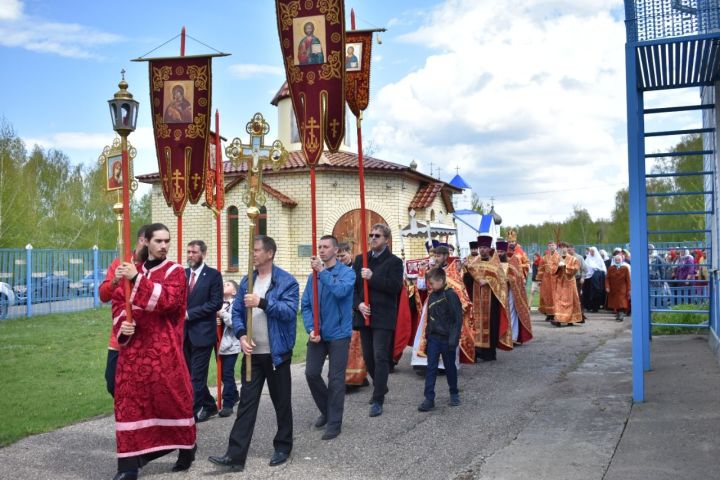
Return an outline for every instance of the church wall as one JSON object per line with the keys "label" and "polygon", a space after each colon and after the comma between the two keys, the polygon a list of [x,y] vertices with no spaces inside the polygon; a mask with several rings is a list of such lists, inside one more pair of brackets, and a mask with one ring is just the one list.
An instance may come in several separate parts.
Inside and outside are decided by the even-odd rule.
{"label": "church wall", "polygon": [[[309,197],[310,184],[308,172],[285,172],[278,174],[266,174],[263,179],[265,183],[297,201],[298,205],[294,207],[285,207],[275,198],[267,194],[268,233],[278,244],[276,263],[296,276],[303,289],[309,270],[309,258],[298,256],[298,245],[311,245],[311,217]],[[409,224],[408,207],[419,187],[419,182],[391,173],[367,172],[366,177],[366,203],[368,208],[374,210],[385,218],[393,233],[393,253],[400,255],[399,229]],[[247,219],[242,197],[246,185],[242,182],[226,194],[225,205],[221,218],[223,277],[238,280],[247,272]],[[331,234],[336,221],[343,214],[359,207],[359,194],[357,174],[350,172],[328,172],[318,171],[317,176],[317,235]],[[183,217],[183,244],[194,239],[203,239],[208,245],[207,263],[212,266],[216,265],[216,243],[215,220],[210,210],[199,205],[188,204]],[[239,272],[228,272],[227,209],[235,205],[239,211]],[[172,238],[176,240],[176,218],[163,199],[158,183],[153,186],[152,207],[152,221],[165,223],[170,229]],[[405,237],[405,258],[416,258],[425,255],[424,238],[413,238]],[[430,207],[436,211],[436,218],[441,210],[446,217],[446,223],[450,223],[443,201],[439,196]],[[174,261],[177,257],[177,244],[173,241],[169,255]],[[417,212],[416,218],[423,221],[427,218],[426,208]],[[183,245],[183,262],[185,257]]]}

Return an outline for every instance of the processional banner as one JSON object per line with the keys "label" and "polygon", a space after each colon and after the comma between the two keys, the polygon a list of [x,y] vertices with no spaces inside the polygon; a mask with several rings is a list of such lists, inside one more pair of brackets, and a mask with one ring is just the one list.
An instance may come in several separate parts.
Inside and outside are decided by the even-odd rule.
{"label": "processional banner", "polygon": [[163,195],[169,207],[171,205],[176,216],[181,216],[188,200],[192,203],[197,203],[201,198],[205,185],[206,161],[209,143],[209,135],[211,99],[211,56],[189,56],[155,59],[149,60],[150,91],[154,134]]}
{"label": "processional banner", "polygon": [[345,132],[345,92],[344,88],[345,72],[345,29],[343,0],[276,0],[276,13],[281,46],[288,84],[305,155],[309,166],[317,163],[323,151],[325,140],[331,152],[336,152],[341,145]]}
{"label": "processional banner", "polygon": [[370,73],[372,41],[374,30],[353,30],[346,32],[345,38],[345,60],[346,82],[345,94],[348,105],[353,114],[357,117],[368,107],[370,91]]}
{"label": "processional banner", "polygon": [[215,136],[210,132],[208,144],[208,150],[206,171],[205,178],[205,196],[207,205],[215,212],[220,212],[224,207],[224,176],[222,158],[220,163],[221,169],[217,171],[217,165],[216,154],[217,150]]}

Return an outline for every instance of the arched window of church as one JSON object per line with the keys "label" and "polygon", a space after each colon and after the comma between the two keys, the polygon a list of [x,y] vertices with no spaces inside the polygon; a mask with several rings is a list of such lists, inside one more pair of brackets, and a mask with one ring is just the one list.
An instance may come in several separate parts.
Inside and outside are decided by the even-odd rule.
{"label": "arched window of church", "polygon": [[258,221],[255,228],[255,235],[267,235],[267,208],[264,206],[260,206],[260,214],[258,218]]}
{"label": "arched window of church", "polygon": [[227,226],[228,230],[227,234],[228,242],[228,271],[238,271],[239,267],[239,242],[238,238],[239,232],[239,212],[237,207],[232,206],[227,209]]}
{"label": "arched window of church", "polygon": [[435,213],[434,209],[431,209],[430,214],[430,221],[435,221]]}

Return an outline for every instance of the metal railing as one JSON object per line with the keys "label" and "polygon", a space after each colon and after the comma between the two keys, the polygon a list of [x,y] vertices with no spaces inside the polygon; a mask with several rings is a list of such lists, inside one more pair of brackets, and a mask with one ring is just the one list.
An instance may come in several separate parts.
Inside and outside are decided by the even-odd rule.
{"label": "metal railing", "polygon": [[0,249],[0,319],[83,310],[98,307],[100,303],[98,291],[99,284],[103,280],[108,267],[117,254],[116,250],[100,250],[96,248],[85,250],[64,250],[34,249],[29,245],[24,249]]}
{"label": "metal railing", "polygon": [[631,43],[720,32],[720,0],[625,0],[625,10],[627,42]]}

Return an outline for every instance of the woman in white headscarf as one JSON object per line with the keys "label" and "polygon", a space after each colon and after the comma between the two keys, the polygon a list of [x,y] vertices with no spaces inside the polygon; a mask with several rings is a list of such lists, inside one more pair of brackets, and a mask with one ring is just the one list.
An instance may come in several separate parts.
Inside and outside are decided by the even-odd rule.
{"label": "woman in white headscarf", "polygon": [[605,287],[606,265],[600,253],[597,248],[593,246],[589,250],[587,257],[585,259],[587,270],[582,292],[583,307],[590,312],[596,312],[605,304]]}

